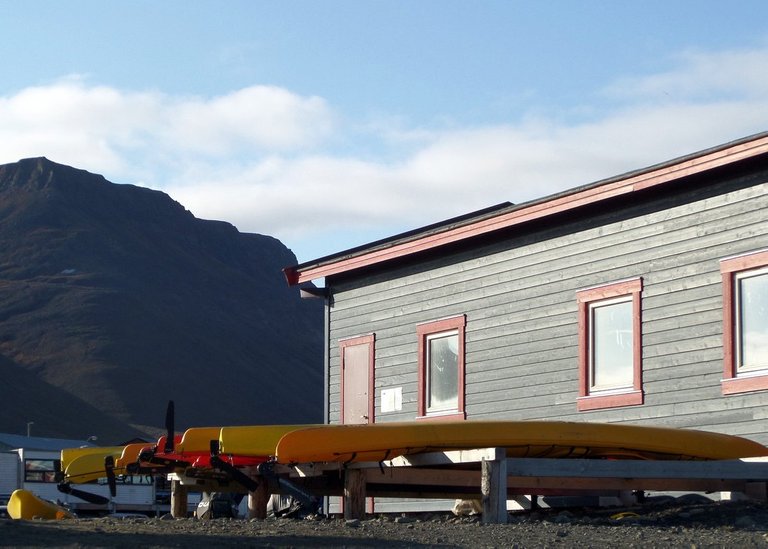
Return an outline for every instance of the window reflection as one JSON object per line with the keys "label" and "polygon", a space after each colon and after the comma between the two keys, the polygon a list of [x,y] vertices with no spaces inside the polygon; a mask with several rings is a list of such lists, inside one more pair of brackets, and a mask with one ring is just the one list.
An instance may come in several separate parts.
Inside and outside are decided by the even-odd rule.
{"label": "window reflection", "polygon": [[768,272],[762,270],[755,273],[747,273],[737,278],[736,292],[737,319],[737,332],[738,336],[737,345],[738,361],[737,365],[740,370],[764,369],[768,367]]}
{"label": "window reflection", "polygon": [[625,299],[594,303],[591,307],[591,334],[592,338],[591,361],[591,388],[595,390],[603,390],[632,387],[633,381],[633,330],[632,301]]}
{"label": "window reflection", "polygon": [[454,410],[458,408],[458,384],[459,368],[458,345],[458,332],[447,334],[440,334],[428,337],[428,361],[429,369],[427,379],[427,388],[428,398],[427,411],[437,411]]}

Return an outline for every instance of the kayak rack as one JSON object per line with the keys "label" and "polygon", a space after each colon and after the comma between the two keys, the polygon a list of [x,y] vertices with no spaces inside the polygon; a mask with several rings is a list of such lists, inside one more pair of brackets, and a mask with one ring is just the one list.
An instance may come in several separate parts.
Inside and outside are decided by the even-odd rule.
{"label": "kayak rack", "polygon": [[[660,491],[721,492],[721,499],[751,498],[767,500],[768,457],[733,460],[692,461],[676,460],[507,458],[505,448],[477,449],[413,454],[379,462],[275,464],[268,476],[262,476],[255,467],[246,472],[258,483],[258,488],[249,494],[249,518],[265,518],[269,494],[286,492],[281,479],[315,497],[328,496],[341,497],[344,518],[362,518],[372,510],[369,498],[383,497],[396,498],[473,499],[481,501],[483,523],[506,523],[509,508],[529,508],[534,496],[613,496],[627,502],[627,497],[647,490]],[[186,485],[199,484],[198,480],[173,474],[173,491],[186,494]],[[186,513],[186,502],[179,501],[178,511]]]}

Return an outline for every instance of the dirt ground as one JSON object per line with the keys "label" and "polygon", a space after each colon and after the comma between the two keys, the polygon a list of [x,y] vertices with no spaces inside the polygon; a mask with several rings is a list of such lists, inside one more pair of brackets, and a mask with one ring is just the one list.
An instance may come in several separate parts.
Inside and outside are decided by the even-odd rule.
{"label": "dirt ground", "polygon": [[61,521],[17,521],[0,518],[0,547],[228,547],[334,547],[357,548],[383,547],[436,548],[469,547],[476,548],[605,547],[768,548],[768,504],[751,502],[676,501],[619,509],[546,510],[511,514],[509,523],[504,525],[483,525],[478,517],[457,517],[447,514],[408,516],[378,516],[351,522],[340,518],[277,519],[255,520],[221,519],[209,520],[158,518],[85,518]]}

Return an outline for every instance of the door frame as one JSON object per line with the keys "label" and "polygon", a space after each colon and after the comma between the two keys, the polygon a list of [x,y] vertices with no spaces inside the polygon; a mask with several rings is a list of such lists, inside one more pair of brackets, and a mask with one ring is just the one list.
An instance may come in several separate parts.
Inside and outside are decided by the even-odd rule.
{"label": "door frame", "polygon": [[340,362],[340,412],[339,423],[344,423],[345,399],[344,385],[345,381],[345,366],[344,362],[345,352],[345,348],[358,345],[368,344],[369,351],[368,356],[368,419],[367,424],[375,423],[375,334],[370,334],[344,339],[339,341]]}

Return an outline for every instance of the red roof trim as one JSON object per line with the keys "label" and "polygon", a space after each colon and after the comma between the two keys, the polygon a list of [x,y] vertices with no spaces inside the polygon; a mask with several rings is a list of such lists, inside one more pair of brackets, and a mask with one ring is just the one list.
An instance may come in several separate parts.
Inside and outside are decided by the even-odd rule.
{"label": "red roof trim", "polygon": [[521,207],[500,215],[405,242],[397,243],[385,248],[374,249],[328,261],[327,263],[285,268],[284,272],[289,286],[391,260],[509,227],[629,193],[661,185],[683,177],[700,173],[768,152],[768,135],[762,134],[755,138],[708,152],[635,175],[628,176],[564,195],[560,195],[548,200]]}

